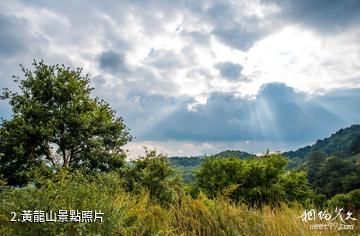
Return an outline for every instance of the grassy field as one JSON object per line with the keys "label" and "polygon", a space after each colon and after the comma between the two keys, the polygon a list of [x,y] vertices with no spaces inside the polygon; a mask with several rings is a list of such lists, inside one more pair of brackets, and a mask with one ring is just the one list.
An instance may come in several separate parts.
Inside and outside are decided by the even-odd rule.
{"label": "grassy field", "polygon": [[[304,212],[305,208],[298,204],[287,205],[281,203],[276,207],[265,206],[261,209],[249,209],[246,205],[233,203],[225,197],[219,197],[211,200],[201,193],[196,199],[184,193],[172,203],[167,205],[159,205],[150,200],[149,195],[145,192],[133,194],[124,191],[121,187],[121,179],[114,174],[102,174],[95,176],[74,175],[72,176],[60,175],[54,180],[45,180],[37,183],[37,187],[33,186],[18,189],[14,188],[3,188],[0,193],[0,235],[207,235],[300,235],[359,235],[360,231],[359,221],[345,221],[349,224],[354,225],[352,230],[320,230],[310,229],[310,225],[317,224],[325,224],[330,222],[319,220],[304,222],[299,218]],[[18,217],[23,210],[42,210],[46,212],[71,209],[80,211],[91,210],[100,210],[104,213],[102,222],[69,222],[59,223],[47,222],[43,223],[25,222],[11,222],[12,217],[11,212],[16,212]],[[331,222],[340,224],[339,220]]]}

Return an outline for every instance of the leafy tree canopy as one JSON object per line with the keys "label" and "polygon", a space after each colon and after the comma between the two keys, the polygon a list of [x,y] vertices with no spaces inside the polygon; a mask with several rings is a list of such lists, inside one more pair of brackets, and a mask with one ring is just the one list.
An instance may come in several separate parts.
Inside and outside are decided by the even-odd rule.
{"label": "leafy tree canopy", "polygon": [[181,180],[177,175],[175,171],[171,166],[167,157],[161,154],[157,154],[155,150],[146,150],[146,155],[130,163],[125,169],[122,173],[125,180],[125,188],[129,191],[137,193],[144,190],[149,192],[151,199],[156,202],[163,204],[167,204],[172,202],[176,200],[181,192]]}
{"label": "leafy tree canopy", "polygon": [[315,174],[311,184],[315,189],[319,193],[323,194],[328,197],[331,197],[339,193],[346,193],[355,189],[360,188],[360,167],[350,161],[344,160],[336,157],[332,157],[323,162]]}
{"label": "leafy tree canopy", "polygon": [[231,188],[230,198],[239,201],[243,201],[253,205],[272,204],[281,201],[305,201],[312,193],[307,181],[305,172],[291,172],[284,169],[287,162],[285,158],[279,155],[270,155],[260,158],[247,160],[243,160],[236,158],[207,158],[198,171],[196,176],[197,184],[201,191],[212,197],[227,191]]}
{"label": "leafy tree canopy", "polygon": [[105,101],[90,96],[91,90],[88,76],[83,76],[81,68],[73,70],[63,65],[54,65],[50,66],[43,63],[34,61],[33,65],[34,71],[27,69],[22,66],[23,78],[15,77],[15,82],[19,83],[20,92],[13,92],[5,88],[1,98],[7,100],[12,108],[12,116],[10,120],[2,120],[0,128],[0,172],[8,180],[9,184],[26,184],[26,171],[36,167],[46,168],[50,167],[71,169],[76,168],[83,168],[90,171],[109,171],[122,165],[125,155],[122,147],[133,138],[124,124],[122,118],[116,118],[115,113]]}
{"label": "leafy tree canopy", "polygon": [[334,208],[341,206],[345,208],[345,210],[348,210],[354,212],[359,212],[360,210],[360,189],[356,189],[354,190],[349,192],[345,194],[337,194],[334,196],[329,200],[327,202],[328,205]]}
{"label": "leafy tree canopy", "polygon": [[316,175],[322,166],[325,162],[326,158],[325,154],[319,151],[315,151],[311,153],[308,159],[307,165],[308,171],[308,179],[310,183],[313,183],[315,181]]}
{"label": "leafy tree canopy", "polygon": [[352,154],[356,154],[360,153],[360,135],[358,136],[357,136],[353,142],[352,141],[351,148]]}

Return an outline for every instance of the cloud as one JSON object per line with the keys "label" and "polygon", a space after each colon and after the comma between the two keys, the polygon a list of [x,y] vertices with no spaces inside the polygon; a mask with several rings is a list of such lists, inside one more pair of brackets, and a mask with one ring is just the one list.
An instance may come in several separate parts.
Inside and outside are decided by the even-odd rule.
{"label": "cloud", "polygon": [[[229,0],[179,1],[159,0],[149,1],[109,0],[106,5],[96,1],[57,1],[31,0],[0,1],[0,87],[16,87],[11,81],[11,75],[21,75],[18,64],[29,66],[33,59],[44,59],[47,64],[63,64],[84,68],[84,72],[89,73],[94,90],[94,94],[108,101],[125,120],[139,140],[164,142],[168,140],[192,143],[215,142],[236,143],[248,140],[276,140],[280,143],[311,141],[354,122],[359,122],[357,110],[359,86],[359,49],[359,2],[350,0],[338,1],[247,0],[235,1]],[[7,107],[1,106],[0,112],[7,115]],[[256,96],[249,99],[247,95]]]}
{"label": "cloud", "polygon": [[112,50],[108,50],[110,51],[105,51],[100,54],[99,59],[100,68],[104,69],[105,71],[109,71],[115,73],[120,71],[124,72],[128,71],[127,70],[125,63],[125,57],[120,53],[116,52]]}
{"label": "cloud", "polygon": [[214,35],[218,36],[221,41],[230,46],[239,49],[243,51],[246,51],[252,47],[255,42],[265,35],[264,33],[263,33],[259,30],[251,30],[245,29],[242,27],[236,24],[232,25],[230,25],[221,27],[217,27],[213,32]]}
{"label": "cloud", "polygon": [[25,21],[12,16],[10,16],[0,15],[0,30],[2,35],[0,39],[0,55],[3,56],[9,56],[23,51],[27,49],[26,44],[26,37],[23,36],[25,35],[18,35],[18,31],[17,33],[18,28],[20,28],[24,29],[25,27]]}
{"label": "cloud", "polygon": [[146,59],[146,64],[150,65],[162,70],[167,70],[172,69],[179,68],[183,66],[183,61],[182,63],[181,58],[172,51],[168,50],[157,50],[151,49],[151,50]]}
{"label": "cloud", "polygon": [[143,140],[147,133],[151,130],[156,126],[161,126],[161,123],[169,117],[175,111],[180,107],[193,100],[189,97],[183,96],[169,96],[157,94],[153,94],[147,93],[140,91],[133,91],[127,95],[126,102],[118,104],[118,110],[121,114],[129,127],[131,128],[132,132],[138,139]]}
{"label": "cloud", "polygon": [[222,42],[227,45],[242,51],[246,51],[252,47],[256,41],[267,35],[270,31],[270,29],[278,26],[277,22],[273,20],[272,16],[278,12],[276,5],[271,2],[251,1],[244,0],[239,2],[229,1],[212,1],[192,3],[189,7],[194,16],[202,20],[206,24],[211,25],[211,31],[209,32]]}
{"label": "cloud", "polygon": [[0,41],[0,57],[7,58],[15,56],[23,55],[32,51],[32,46],[31,46],[34,42],[38,42],[41,44],[47,44],[46,40],[37,35],[34,35],[31,31],[31,26],[26,19],[17,17],[12,15],[5,15],[0,13],[0,30],[1,34]]}
{"label": "cloud", "polygon": [[[234,5],[229,2],[218,2],[208,8],[207,13],[214,21],[215,26],[212,32],[215,35],[222,41],[231,46],[239,49],[245,51],[249,49],[253,44],[261,35],[261,30],[258,29],[257,21],[256,17],[252,17],[251,25],[245,22],[249,19],[242,14],[236,15],[236,9]],[[239,19],[236,18],[239,17]]]}
{"label": "cloud", "polygon": [[183,34],[185,37],[186,38],[190,38],[192,41],[192,43],[196,43],[197,46],[208,47],[210,46],[211,40],[211,36],[210,34],[206,32],[203,32],[196,30],[192,31],[190,31],[188,32],[184,31]]}
{"label": "cloud", "polygon": [[[325,95],[309,96],[304,93],[298,92],[282,83],[271,83],[263,86],[254,99],[236,97],[232,94],[220,93],[214,93],[208,99],[206,104],[197,107],[196,111],[189,111],[184,104],[180,106],[146,134],[142,137],[147,140],[189,140],[202,142],[207,141],[239,141],[252,140],[298,142],[308,142],[329,134],[337,129],[351,124],[360,122],[359,111],[355,107],[360,101],[360,89],[346,90],[337,90],[330,94]],[[340,102],[336,102],[340,97],[343,104],[348,106],[342,106]],[[343,114],[337,114],[338,109],[343,109]]]}
{"label": "cloud", "polygon": [[282,14],[285,18],[290,19],[296,23],[300,23],[318,30],[322,32],[326,32],[343,31],[345,27],[357,26],[360,20],[360,2],[355,0],[344,0],[340,1],[334,0],[305,0],[299,1],[279,0],[275,0],[271,2],[277,3],[282,9]]}
{"label": "cloud", "polygon": [[240,78],[243,67],[239,64],[230,62],[220,62],[222,63],[218,63],[214,66],[220,71],[221,76],[227,79],[231,80],[235,80]]}

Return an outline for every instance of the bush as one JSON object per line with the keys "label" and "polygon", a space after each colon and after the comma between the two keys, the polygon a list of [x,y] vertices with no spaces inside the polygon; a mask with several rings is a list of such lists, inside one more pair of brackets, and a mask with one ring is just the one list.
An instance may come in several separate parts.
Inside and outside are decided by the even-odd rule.
{"label": "bush", "polygon": [[122,173],[124,180],[124,186],[129,192],[138,193],[144,191],[148,191],[151,199],[155,202],[166,205],[177,200],[182,193],[181,178],[177,175],[175,171],[171,166],[166,156],[159,154],[159,155],[154,151],[150,151],[146,150],[146,155],[130,163]]}
{"label": "bush", "polygon": [[290,202],[295,201],[305,202],[312,195],[312,191],[308,184],[305,172],[293,172],[289,171],[285,172],[284,168],[287,162],[286,159],[279,155],[271,155],[260,158],[248,160],[241,160],[237,158],[209,158],[205,160],[196,175],[196,186],[210,197],[214,197],[223,193],[224,190],[231,189],[230,198],[234,200],[247,203],[252,206],[260,206],[264,204],[277,204],[282,201]]}
{"label": "bush", "polygon": [[360,213],[360,189],[356,189],[346,194],[338,194],[334,196],[327,202],[329,206],[333,207],[334,208],[338,207],[339,208],[343,208],[349,211],[354,212]]}

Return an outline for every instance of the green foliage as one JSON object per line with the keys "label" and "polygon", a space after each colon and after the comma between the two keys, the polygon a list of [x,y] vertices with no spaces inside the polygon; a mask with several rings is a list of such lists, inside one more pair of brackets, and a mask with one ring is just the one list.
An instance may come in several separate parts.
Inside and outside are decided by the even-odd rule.
{"label": "green foliage", "polygon": [[194,156],[196,157],[169,157],[169,160],[170,164],[176,167],[198,167],[203,162],[204,158],[199,156]]}
{"label": "green foliage", "polygon": [[125,154],[121,147],[132,139],[121,118],[116,118],[115,113],[105,101],[90,97],[89,77],[83,76],[80,68],[73,70],[67,67],[57,65],[49,66],[41,62],[33,62],[34,71],[23,68],[24,78],[17,77],[15,81],[19,83],[20,93],[15,93],[5,88],[2,98],[9,100],[13,113],[11,120],[3,120],[0,129],[0,170],[10,185],[25,184],[28,180],[25,172],[34,167],[73,168],[82,168],[92,171],[109,171],[122,165]]}
{"label": "green foliage", "polygon": [[317,192],[323,194],[327,197],[331,197],[339,193],[346,193],[350,191],[355,189],[360,188],[360,167],[349,161],[338,158],[333,157],[326,160],[318,170],[314,177],[314,182],[310,182]]}
{"label": "green foliage", "polygon": [[[34,71],[23,68],[24,78],[15,80],[19,83],[19,94],[6,89],[0,98],[9,100],[13,113],[11,120],[2,120],[0,130],[0,235],[210,235],[314,235],[298,218],[304,210],[301,205],[294,203],[322,205],[329,197],[328,205],[334,207],[344,207],[359,213],[360,205],[360,167],[349,161],[338,158],[325,159],[325,155],[335,155],[343,158],[360,152],[360,125],[354,125],[310,146],[285,154],[297,158],[287,167],[287,159],[279,155],[271,155],[269,150],[263,158],[241,151],[228,150],[208,158],[200,157],[185,158],[179,157],[170,158],[147,149],[144,157],[126,164],[123,146],[132,139],[122,119],[116,117],[114,112],[106,102],[92,97],[88,77],[82,75],[82,69],[73,70],[67,67],[34,62]],[[46,212],[62,210],[101,210],[104,214],[104,223],[74,223],[70,222],[41,224],[20,222],[10,222],[12,212],[19,214],[24,210],[42,210]],[[180,168],[187,182],[184,186],[173,166]],[[290,171],[285,168],[299,167],[306,160],[301,171]],[[311,189],[308,180],[316,190],[317,194]]]}
{"label": "green foliage", "polygon": [[255,158],[256,156],[252,154],[246,152],[235,150],[227,150],[222,152],[221,152],[217,154],[213,155],[213,157],[217,157],[226,158],[232,157],[242,159],[246,159]]}
{"label": "green foliage", "polygon": [[327,202],[329,206],[333,207],[334,208],[343,208],[350,211],[360,213],[360,189],[356,189],[345,194],[337,194],[334,196]]}
{"label": "green foliage", "polygon": [[287,171],[285,174],[281,175],[280,181],[280,185],[282,188],[284,192],[284,197],[287,202],[292,202],[297,201],[302,203],[313,202],[314,193],[307,181],[307,173],[303,171]]}
{"label": "green foliage", "polygon": [[356,154],[360,153],[360,134],[359,137],[358,135],[352,143],[350,149],[351,147],[351,150],[352,154]]}
{"label": "green foliage", "polygon": [[[194,182],[195,178],[195,170],[202,164],[206,157],[204,156],[195,156],[193,157],[170,157],[169,159],[170,163],[180,171],[182,175],[183,179],[185,183],[189,183]],[[210,157],[217,158],[228,158],[233,157],[231,158],[247,159],[254,158],[257,156],[247,153],[247,152],[232,150],[227,150],[216,154]]]}
{"label": "green foliage", "polygon": [[303,159],[308,156],[311,152],[312,148],[312,146],[308,146],[310,145],[303,147],[296,150],[297,151],[292,151],[284,152],[283,155],[288,157],[292,159],[293,158],[297,158],[295,157]]}
{"label": "green foliage", "polygon": [[172,157],[168,158],[170,164],[177,169],[182,177],[184,182],[186,183],[190,183],[194,181],[195,177],[194,172],[194,170],[200,166],[204,159],[204,157],[196,156],[194,157]]}
{"label": "green foliage", "polygon": [[0,188],[6,186],[7,185],[7,181],[1,176],[3,175],[0,175]]}
{"label": "green foliage", "polygon": [[312,192],[307,183],[305,172],[287,172],[283,169],[288,161],[280,155],[271,155],[261,158],[249,160],[242,160],[235,158],[207,158],[197,173],[197,185],[201,191],[205,192],[209,197],[214,197],[221,193],[230,191],[229,195],[232,200],[243,201],[252,205],[275,204],[281,201],[299,201],[303,202],[311,196]]}
{"label": "green foliage", "polygon": [[[71,174],[66,171],[61,171],[50,179],[48,178],[42,178],[37,180],[42,186],[38,188],[31,185],[23,188],[11,188],[0,193],[1,204],[0,205],[0,216],[1,222],[7,226],[0,234],[5,235],[23,235],[80,235],[103,232],[109,232],[114,229],[117,225],[123,223],[120,221],[124,218],[123,213],[113,209],[111,204],[118,194],[122,194],[122,190],[118,187],[122,184],[115,174],[102,175],[98,174],[93,176],[76,173]],[[103,219],[107,224],[95,223],[42,223],[10,222],[11,212],[17,213],[17,217],[21,219],[20,215],[23,210],[41,210],[45,212],[63,210],[92,210],[101,210],[104,214]]]}
{"label": "green foliage", "polygon": [[128,191],[138,193],[142,191],[148,191],[152,200],[159,203],[163,204],[167,204],[173,202],[177,200],[182,191],[180,178],[176,174],[175,170],[171,166],[166,156],[160,154],[158,155],[155,150],[150,151],[146,150],[146,155],[132,162],[124,169],[123,174],[125,181],[124,185]]}
{"label": "green foliage", "polygon": [[327,156],[349,157],[353,154],[354,150],[353,150],[357,144],[355,140],[359,139],[360,133],[360,125],[353,125],[345,129],[341,129],[334,134],[327,138],[321,140],[317,140],[317,141],[314,145],[301,148],[296,151],[292,151],[283,153],[283,155],[291,158],[296,157],[304,158],[309,156],[312,152],[317,151],[323,152]]}
{"label": "green foliage", "polygon": [[307,165],[308,169],[308,179],[310,183],[312,183],[316,180],[316,176],[320,169],[324,163],[326,159],[325,154],[319,151],[316,151],[311,153],[308,159]]}
{"label": "green foliage", "polygon": [[[84,174],[80,172],[69,172],[63,170],[49,178],[37,178],[37,186],[31,185],[21,188],[7,188],[0,192],[0,235],[8,236],[17,235],[172,235],[222,235],[309,235],[341,235],[336,231],[316,231],[309,229],[309,224],[320,223],[311,221],[307,223],[298,218],[306,210],[301,206],[295,203],[290,207],[283,203],[279,203],[277,207],[263,206],[261,210],[231,201],[225,195],[210,199],[200,193],[196,199],[186,195],[180,196],[178,201],[163,206],[150,199],[148,194],[143,191],[136,193],[128,193],[121,187],[125,181],[119,178],[118,173],[110,173]],[[49,222],[45,223],[15,222],[10,222],[12,217],[11,212],[16,212],[18,217],[23,210],[42,210],[46,212],[64,210],[94,211],[99,210],[104,213],[102,222],[84,222],[76,223],[72,222],[56,223]],[[359,234],[359,224],[357,220],[351,233]],[[301,172],[298,177],[303,179]],[[360,194],[354,192],[354,197]],[[352,215],[357,219],[357,215]]]}
{"label": "green foliage", "polygon": [[[176,167],[197,167],[201,165],[205,158],[205,156],[195,156],[193,157],[170,157],[169,159],[170,163]],[[253,158],[256,156],[246,152],[234,150],[228,150],[221,152],[214,155],[212,157],[228,158],[231,157],[242,159],[248,159]]]}
{"label": "green foliage", "polygon": [[288,163],[286,167],[286,169],[291,170],[302,170],[304,167],[304,159],[296,157],[289,159]]}

